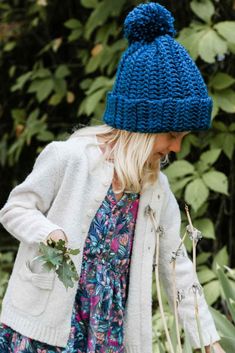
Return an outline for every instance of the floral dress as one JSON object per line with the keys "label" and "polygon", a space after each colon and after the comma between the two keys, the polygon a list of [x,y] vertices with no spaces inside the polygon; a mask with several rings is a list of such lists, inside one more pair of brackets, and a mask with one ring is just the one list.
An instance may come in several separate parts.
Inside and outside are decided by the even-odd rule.
{"label": "floral dress", "polygon": [[117,201],[111,185],[106,196],[92,221],[84,247],[81,271],[71,319],[71,329],[66,348],[52,346],[24,336],[4,324],[0,324],[0,353],[124,353],[123,341],[124,337],[123,327],[126,301],[128,292],[129,268],[136,220],[139,202],[139,193],[124,193],[121,199]]}

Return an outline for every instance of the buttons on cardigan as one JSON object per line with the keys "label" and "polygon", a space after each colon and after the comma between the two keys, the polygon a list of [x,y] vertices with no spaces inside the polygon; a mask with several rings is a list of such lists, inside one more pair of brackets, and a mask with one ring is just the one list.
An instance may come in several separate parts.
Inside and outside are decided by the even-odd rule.
{"label": "buttons on cardigan", "polygon": [[98,202],[102,202],[103,198],[103,196],[102,195],[98,195],[95,197],[95,201]]}
{"label": "buttons on cardigan", "polygon": [[103,185],[107,187],[108,186],[110,185],[110,181],[109,180],[105,180],[103,183]]}
{"label": "buttons on cardigan", "polygon": [[86,225],[83,225],[82,228],[82,233],[85,233],[87,228]]}
{"label": "buttons on cardigan", "polygon": [[158,199],[160,199],[160,194],[157,195]]}
{"label": "buttons on cardigan", "polygon": [[91,210],[88,210],[87,215],[89,218],[92,217],[93,213],[93,209],[89,209]]}

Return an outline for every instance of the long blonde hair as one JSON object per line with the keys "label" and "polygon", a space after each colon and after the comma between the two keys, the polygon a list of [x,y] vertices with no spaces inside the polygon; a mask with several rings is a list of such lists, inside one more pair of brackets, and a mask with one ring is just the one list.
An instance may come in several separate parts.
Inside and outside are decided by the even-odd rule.
{"label": "long blonde hair", "polygon": [[118,181],[119,189],[114,191],[117,193],[125,192],[129,193],[133,192],[138,193],[142,191],[157,180],[160,169],[160,160],[152,157],[153,146],[156,141],[156,134],[150,133],[138,133],[117,129],[105,124],[103,125],[91,126],[79,129],[78,129],[70,135],[69,139],[80,136],[90,136],[95,135],[103,138],[105,142],[97,143],[98,146],[104,146],[104,152],[102,160],[108,159],[114,163],[114,168],[116,179]]}

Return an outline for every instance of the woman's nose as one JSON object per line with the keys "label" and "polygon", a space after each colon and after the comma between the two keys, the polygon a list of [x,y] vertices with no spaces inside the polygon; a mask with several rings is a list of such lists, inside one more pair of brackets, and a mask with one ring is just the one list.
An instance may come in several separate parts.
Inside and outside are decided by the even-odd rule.
{"label": "woman's nose", "polygon": [[176,139],[173,141],[172,142],[170,146],[170,149],[171,151],[176,153],[179,152],[180,152],[181,148],[181,139]]}

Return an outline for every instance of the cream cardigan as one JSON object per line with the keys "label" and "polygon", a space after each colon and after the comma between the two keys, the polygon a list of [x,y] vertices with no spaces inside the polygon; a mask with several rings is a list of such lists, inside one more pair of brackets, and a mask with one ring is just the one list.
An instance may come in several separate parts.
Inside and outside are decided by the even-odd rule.
{"label": "cream cardigan", "polygon": [[[76,291],[76,285],[67,291],[54,274],[42,272],[30,262],[37,254],[39,242],[45,239],[52,230],[61,229],[68,236],[68,246],[82,249],[92,220],[103,200],[112,181],[113,175],[113,164],[109,162],[96,163],[102,153],[96,144],[97,140],[93,137],[74,137],[64,141],[55,141],[48,144],[37,158],[32,171],[23,182],[12,190],[6,203],[0,211],[0,221],[8,232],[20,241],[20,245],[3,302],[1,321],[22,334],[32,338],[52,345],[65,347],[69,336],[72,312]],[[134,238],[130,269],[129,290],[125,314],[124,331],[125,353],[152,353],[152,270],[155,246],[155,237],[150,220],[145,211],[148,204],[154,211],[157,224],[162,226],[163,233],[160,239],[160,257],[159,270],[161,280],[171,306],[172,306],[172,265],[170,261],[172,252],[176,250],[180,242],[180,213],[178,205],[170,189],[166,176],[161,171],[157,183],[141,194]],[[177,287],[180,293],[185,292],[185,298],[179,303],[179,314],[180,322],[186,329],[193,347],[200,347],[194,312],[192,285],[199,280],[194,277],[192,263],[184,252],[177,258],[176,269]],[[203,295],[199,299],[199,308],[204,344],[208,345],[220,338],[217,332]],[[72,256],[78,272],[80,274],[82,255],[82,250],[79,255]]]}

